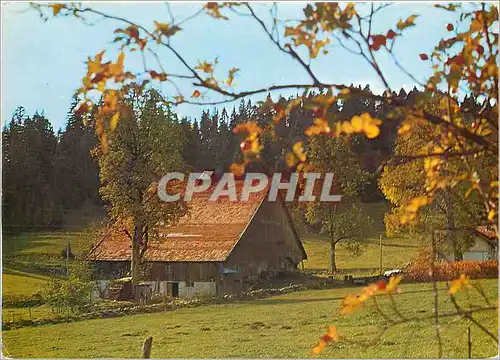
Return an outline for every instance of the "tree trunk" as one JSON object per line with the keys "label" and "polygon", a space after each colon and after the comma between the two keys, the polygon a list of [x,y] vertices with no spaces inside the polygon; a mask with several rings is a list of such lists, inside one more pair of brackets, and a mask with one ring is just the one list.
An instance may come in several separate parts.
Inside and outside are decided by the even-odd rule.
{"label": "tree trunk", "polygon": [[138,283],[139,272],[140,256],[140,246],[143,234],[143,228],[141,220],[136,220],[134,224],[134,232],[132,240],[131,263],[131,269],[132,285],[134,297],[136,294],[136,286]]}
{"label": "tree trunk", "polygon": [[337,270],[335,259],[336,233],[335,219],[337,210],[337,204],[336,204],[332,207],[334,208],[330,207],[329,213],[330,221],[329,236],[330,234],[330,263],[329,272],[332,274],[336,272]]}
{"label": "tree trunk", "polygon": [[335,258],[335,252],[336,242],[334,241],[334,237],[332,237],[330,241],[330,266],[329,270],[331,274],[335,273],[337,270]]}
{"label": "tree trunk", "polygon": [[448,190],[446,190],[444,195],[446,207],[446,214],[447,228],[451,230],[448,231],[448,240],[452,247],[454,255],[454,260],[459,261],[463,260],[463,254],[462,254],[458,244],[457,239],[455,228],[456,226],[451,192]]}

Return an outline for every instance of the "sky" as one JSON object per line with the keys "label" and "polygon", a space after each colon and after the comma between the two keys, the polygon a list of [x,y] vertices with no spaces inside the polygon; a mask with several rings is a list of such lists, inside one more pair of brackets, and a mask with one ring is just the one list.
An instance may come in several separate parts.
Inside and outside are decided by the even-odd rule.
{"label": "sky", "polygon": [[[86,70],[85,60],[105,49],[108,59],[116,60],[117,46],[111,42],[115,38],[114,30],[124,25],[112,20],[99,20],[90,26],[72,18],[52,18],[44,23],[35,11],[30,9],[28,3],[2,3],[2,124],[9,122],[16,107],[24,106],[29,114],[42,111],[51,122],[55,130],[64,127],[72,96],[79,87]],[[293,59],[279,51],[253,19],[230,13],[230,20],[217,20],[203,14],[183,24],[180,32],[172,39],[172,43],[193,66],[200,60],[212,61],[218,56],[221,79],[233,66],[240,69],[235,79],[235,92],[278,84],[311,82],[308,75]],[[421,15],[416,21],[417,26],[406,32],[394,49],[401,63],[419,79],[425,79],[431,72],[430,63],[419,60],[419,53],[429,53],[439,40],[447,35],[446,24],[457,20],[450,13],[434,8],[432,4],[408,2],[393,4],[379,13],[374,24],[373,33],[383,33],[411,14]],[[381,92],[383,87],[376,74],[361,57],[349,53],[333,43],[328,54],[312,61],[311,68],[323,82],[369,85],[374,92]],[[128,2],[100,3],[93,2],[85,5],[146,25],[150,29],[154,28],[154,20],[170,23],[170,14],[164,3],[136,3]],[[381,55],[379,59],[391,87],[397,91],[402,87],[408,90],[414,87],[414,81],[396,68],[389,57]],[[177,3],[169,5],[176,21],[186,18],[202,7],[202,3],[191,2]],[[296,19],[301,17],[304,3],[286,2],[278,4],[278,17],[285,19]],[[186,73],[178,62],[166,51],[159,49],[159,55],[167,72]],[[177,115],[198,118],[206,107],[184,104],[176,107]],[[140,71],[143,62],[136,53],[127,54],[125,63],[126,69]],[[269,3],[254,4],[258,14],[270,24]],[[166,95],[172,96],[176,93],[171,86],[162,85],[161,90]],[[189,84],[181,84],[180,89],[190,94],[192,90]],[[239,104],[239,100],[224,106],[229,109]],[[264,95],[253,97],[252,101],[263,100]],[[216,100],[219,98],[207,96],[204,100]],[[152,59],[148,58],[148,66],[153,67]]]}

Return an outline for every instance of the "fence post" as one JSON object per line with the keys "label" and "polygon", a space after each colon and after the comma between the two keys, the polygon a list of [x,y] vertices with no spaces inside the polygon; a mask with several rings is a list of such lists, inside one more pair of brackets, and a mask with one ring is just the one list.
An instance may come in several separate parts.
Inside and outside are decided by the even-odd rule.
{"label": "fence post", "polygon": [[468,358],[472,358],[471,353],[472,353],[472,349],[471,334],[471,330],[469,326],[468,329]]}
{"label": "fence post", "polygon": [[144,341],[143,346],[143,354],[142,358],[149,359],[151,354],[152,342],[153,338],[151,337],[149,337]]}
{"label": "fence post", "polygon": [[380,235],[379,240],[379,247],[380,253],[379,258],[379,270],[381,276],[383,272],[383,250],[382,239],[382,235]]}

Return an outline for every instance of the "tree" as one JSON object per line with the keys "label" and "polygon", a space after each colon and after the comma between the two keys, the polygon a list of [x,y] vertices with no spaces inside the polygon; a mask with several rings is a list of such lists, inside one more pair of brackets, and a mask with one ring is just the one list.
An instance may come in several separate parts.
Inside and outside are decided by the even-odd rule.
{"label": "tree", "polygon": [[162,203],[157,196],[157,181],[168,172],[183,170],[181,151],[183,143],[182,131],[175,115],[168,106],[163,105],[162,97],[156,90],[145,90],[139,87],[130,87],[126,95],[125,103],[131,110],[127,115],[122,117],[115,131],[111,136],[108,151],[104,152],[101,146],[96,150],[100,171],[101,187],[100,191],[102,198],[107,204],[108,212],[123,232],[127,234],[131,241],[131,268],[132,284],[137,285],[141,256],[147,248],[149,236],[154,236],[160,222],[163,226],[176,221],[183,213],[183,205],[178,202]]}
{"label": "tree", "polygon": [[[436,163],[436,159],[422,157],[427,151],[428,144],[432,143],[433,133],[432,125],[423,123],[414,126],[411,136],[405,135],[399,136],[396,141],[395,154],[395,161],[385,166],[380,181],[380,187],[386,198],[392,205],[392,212],[386,216],[386,225],[389,233],[404,232],[408,231],[415,235],[422,235],[427,238],[434,229],[448,229],[448,242],[447,246],[451,248],[457,261],[462,260],[462,254],[471,244],[473,230],[484,222],[487,217],[477,195],[473,194],[466,195],[463,184],[453,187],[446,187],[437,192],[435,200],[420,213],[411,224],[407,223],[403,224],[398,220],[406,205],[411,199],[426,195],[426,171]],[[433,113],[439,112],[439,103],[445,98],[441,95],[436,95],[431,98],[422,93],[415,98],[415,103]],[[455,151],[450,151],[448,161],[437,170],[445,174],[460,172],[461,162]],[[481,178],[486,178],[483,170],[478,170]],[[457,231],[459,228],[467,231]]]}
{"label": "tree", "polygon": [[320,172],[324,177],[326,173],[334,173],[332,187],[343,195],[342,204],[315,201],[307,204],[306,218],[310,224],[320,224],[320,232],[328,235],[330,242],[330,273],[337,272],[335,253],[337,246],[341,241],[354,256],[361,252],[361,240],[370,234],[372,221],[370,217],[363,214],[362,209],[356,205],[356,197],[367,182],[368,175],[361,167],[343,139],[333,139],[320,135],[312,137],[308,149],[309,160],[315,171]]}
{"label": "tree", "polygon": [[57,216],[54,201],[55,197],[54,174],[54,156],[57,143],[57,138],[48,119],[43,114],[37,113],[30,117],[25,114],[24,108],[20,107],[15,112],[12,120],[3,131],[3,149],[4,185],[3,206],[5,225],[21,230],[36,226],[43,227],[57,224]]}
{"label": "tree", "polygon": [[58,192],[56,202],[65,209],[77,209],[88,204],[100,205],[99,190],[99,178],[97,161],[91,155],[91,151],[98,143],[93,130],[90,126],[85,126],[82,115],[75,114],[74,110],[78,103],[78,99],[74,97],[68,113],[68,118],[66,127],[59,136],[55,157],[55,174],[56,188]]}

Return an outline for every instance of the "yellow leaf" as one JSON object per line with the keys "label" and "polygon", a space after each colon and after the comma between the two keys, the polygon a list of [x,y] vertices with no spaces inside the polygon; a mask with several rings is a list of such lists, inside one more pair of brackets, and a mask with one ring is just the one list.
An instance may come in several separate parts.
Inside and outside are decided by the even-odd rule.
{"label": "yellow leaf", "polygon": [[288,167],[292,167],[297,163],[297,159],[294,154],[289,152],[289,153],[286,154],[285,159],[286,163]]}
{"label": "yellow leaf", "polygon": [[304,162],[306,159],[306,155],[304,152],[303,142],[301,141],[297,141],[293,146],[293,150],[294,154],[298,157],[300,161]]}
{"label": "yellow leaf", "polygon": [[351,124],[354,131],[355,132],[361,132],[363,128],[363,122],[362,118],[358,116],[354,116],[351,120]]}
{"label": "yellow leaf", "polygon": [[116,128],[119,120],[120,114],[119,112],[115,112],[113,116],[111,117],[110,122],[110,127],[111,131],[114,131]]}
{"label": "yellow leaf", "polygon": [[233,163],[232,165],[231,163],[230,169],[232,173],[238,176],[242,176],[244,174],[245,170],[245,164]]}
{"label": "yellow leaf", "polygon": [[380,131],[379,127],[373,124],[367,124],[369,125],[365,125],[364,131],[365,131],[366,136],[370,139],[376,138],[379,135]]}
{"label": "yellow leaf", "polygon": [[97,89],[99,92],[103,92],[105,89],[106,81],[102,81],[98,83]]}
{"label": "yellow leaf", "polygon": [[461,274],[459,279],[453,280],[450,287],[447,292],[448,294],[452,295],[456,293],[458,291],[465,287],[470,287],[468,275],[467,277],[465,274]]}
{"label": "yellow leaf", "polygon": [[205,61],[202,62],[204,63],[199,62],[199,64],[195,69],[202,71],[206,73],[211,73],[213,72],[213,68],[212,64]]}
{"label": "yellow leaf", "polygon": [[385,290],[387,293],[391,293],[395,291],[399,290],[399,288],[398,286],[401,281],[403,278],[403,276],[391,276],[389,280],[389,283],[386,285]]}
{"label": "yellow leaf", "polygon": [[58,3],[50,5],[51,9],[52,7],[53,14],[54,16],[58,15],[58,14],[62,9],[66,8],[66,6],[65,4]]}
{"label": "yellow leaf", "polygon": [[350,122],[344,121],[342,124],[342,132],[349,134],[353,133],[353,128]]}
{"label": "yellow leaf", "polygon": [[100,138],[101,147],[104,154],[108,153],[109,149],[109,145],[108,140],[106,134],[102,134],[102,136]]}

